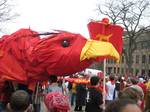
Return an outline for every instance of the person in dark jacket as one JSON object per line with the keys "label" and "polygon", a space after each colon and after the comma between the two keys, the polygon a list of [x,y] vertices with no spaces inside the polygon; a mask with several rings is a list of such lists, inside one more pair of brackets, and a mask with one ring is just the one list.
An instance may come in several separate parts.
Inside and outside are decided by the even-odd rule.
{"label": "person in dark jacket", "polygon": [[18,90],[14,92],[13,92],[11,96],[10,101],[7,106],[6,112],[26,112],[31,111],[30,101],[30,97],[28,93],[26,91],[22,90]]}
{"label": "person in dark jacket", "polygon": [[92,78],[91,76],[90,83],[91,85],[88,90],[87,95],[87,99],[85,111],[88,112],[94,112],[92,111],[97,112],[102,112],[102,108],[100,107],[103,103],[103,97],[101,92],[99,92],[101,91],[97,89],[97,87],[99,83],[99,78],[97,76],[93,76]]}
{"label": "person in dark jacket", "polygon": [[77,111],[82,111],[82,106],[85,106],[86,102],[86,85],[84,84],[78,84],[76,88],[77,93],[76,94],[76,105],[74,110]]}

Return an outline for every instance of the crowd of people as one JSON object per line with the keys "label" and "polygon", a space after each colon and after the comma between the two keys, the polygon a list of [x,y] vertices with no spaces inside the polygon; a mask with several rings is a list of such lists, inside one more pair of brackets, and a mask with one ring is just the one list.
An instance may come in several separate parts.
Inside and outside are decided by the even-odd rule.
{"label": "crowd of people", "polygon": [[[86,75],[80,76],[80,78],[89,80],[89,83],[81,83],[83,82],[78,83],[75,81],[69,81],[64,79],[64,78],[60,80],[56,75],[51,75],[47,84],[39,83],[34,91],[29,90],[25,85],[21,84],[15,85],[8,81],[6,83],[5,87],[2,91],[7,94],[0,95],[0,112],[85,112],[132,112],[150,112],[150,80],[142,77],[130,77],[126,78],[121,76],[117,77],[113,75],[109,75],[109,77],[106,77],[105,80],[106,82],[104,87],[103,77],[95,76],[88,77],[88,79]],[[76,74],[74,77],[78,78]]]}

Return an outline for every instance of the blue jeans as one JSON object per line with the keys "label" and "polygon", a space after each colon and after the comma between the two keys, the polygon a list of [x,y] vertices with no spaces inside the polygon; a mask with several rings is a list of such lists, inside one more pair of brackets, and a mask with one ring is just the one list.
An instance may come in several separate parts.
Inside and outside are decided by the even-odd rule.
{"label": "blue jeans", "polygon": [[71,96],[71,106],[73,106],[75,102],[76,98],[76,93],[72,93]]}

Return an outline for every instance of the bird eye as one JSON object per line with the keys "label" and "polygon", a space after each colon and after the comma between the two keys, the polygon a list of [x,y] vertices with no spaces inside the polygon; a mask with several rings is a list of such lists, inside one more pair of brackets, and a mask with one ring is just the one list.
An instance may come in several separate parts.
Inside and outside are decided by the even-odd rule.
{"label": "bird eye", "polygon": [[62,43],[61,43],[63,47],[68,47],[70,44],[71,43],[67,40],[63,40]]}

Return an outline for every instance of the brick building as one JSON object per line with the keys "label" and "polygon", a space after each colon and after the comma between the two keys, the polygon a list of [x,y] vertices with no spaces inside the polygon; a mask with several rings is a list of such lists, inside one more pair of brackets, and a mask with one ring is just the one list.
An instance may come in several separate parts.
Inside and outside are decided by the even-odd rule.
{"label": "brick building", "polygon": [[[149,74],[150,76],[150,30],[149,32],[145,32],[145,33],[141,35],[141,37],[137,39],[136,44],[137,44],[137,48],[133,54],[133,58],[132,71],[133,74]],[[112,60],[107,60],[106,63],[107,63],[106,66],[106,71],[108,74],[113,73],[111,74],[122,75],[126,74],[127,68],[126,59],[125,61],[125,57],[123,54],[122,57],[120,58],[122,58],[120,63],[118,64],[117,64]],[[128,40],[126,39],[124,39],[124,48],[127,48]]]}

